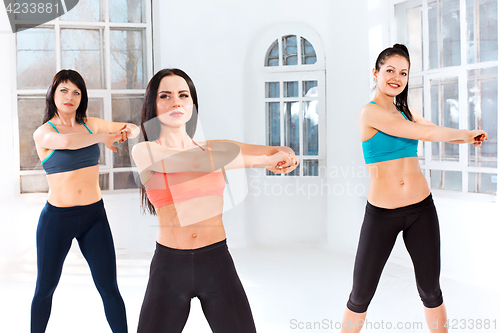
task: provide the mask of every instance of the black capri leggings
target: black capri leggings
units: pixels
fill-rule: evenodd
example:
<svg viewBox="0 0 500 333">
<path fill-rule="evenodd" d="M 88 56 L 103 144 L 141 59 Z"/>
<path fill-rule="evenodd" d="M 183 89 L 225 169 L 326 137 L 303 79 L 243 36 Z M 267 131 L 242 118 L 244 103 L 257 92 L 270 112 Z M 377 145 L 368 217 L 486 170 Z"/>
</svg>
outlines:
<svg viewBox="0 0 500 333">
<path fill-rule="evenodd" d="M 207 320 L 213 332 L 220 333 L 252 333 L 256 332 L 252 314 L 245 292 L 237 274 L 234 264 L 227 247 L 225 240 L 204 247 L 191 250 L 184 250 L 169 248 L 157 243 L 156 250 L 151 263 L 149 280 L 139 319 L 138 333 L 179 333 L 183 330 L 189 314 L 191 298 L 198 297 Z"/>
<path fill-rule="evenodd" d="M 394 209 L 388 209 L 376 207 L 367 202 L 364 220 L 362 227 L 355 261 L 353 281 L 353 286 L 347 306 L 353 312 L 362 313 L 366 311 L 377 287 L 382 271 L 395 243 L 397 236 L 402 229 L 404 242 L 413 262 L 418 291 L 424 306 L 431 308 L 439 307 L 443 302 L 439 281 L 440 269 L 440 240 L 438 218 L 431 194 L 425 199 L 419 203 Z"/>
</svg>

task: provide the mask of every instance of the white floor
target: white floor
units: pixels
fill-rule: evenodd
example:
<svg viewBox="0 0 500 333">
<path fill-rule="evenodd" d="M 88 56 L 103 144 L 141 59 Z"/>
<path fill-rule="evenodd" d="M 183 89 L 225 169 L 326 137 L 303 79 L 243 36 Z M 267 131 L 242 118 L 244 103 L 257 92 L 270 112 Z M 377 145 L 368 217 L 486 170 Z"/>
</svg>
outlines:
<svg viewBox="0 0 500 333">
<path fill-rule="evenodd" d="M 353 258 L 314 245 L 301 245 L 296 247 L 282 248 L 251 247 L 231 250 L 232 254 L 252 308 L 258 332 L 263 333 L 302 332 L 339 332 L 335 327 L 341 318 L 350 289 Z M 46 333 L 111 332 L 105 319 L 101 301 L 91 279 L 88 267 L 77 251 L 72 250 L 66 260 L 62 278 L 54 296 L 52 313 Z M 372 328 L 367 327 L 366 332 L 426 332 L 422 307 L 416 290 L 412 270 L 395 264 L 387 264 L 375 297 L 371 304 L 367 319 Z M 451 325 L 456 327 L 449 332 L 500 332 L 500 295 L 481 288 L 468 285 L 450 279 L 442 278 L 441 283 Z M 29 332 L 29 315 L 36 274 L 36 267 L 33 261 L 16 264 L 0 263 L 0 332 L 10 333 Z M 119 286 L 126 305 L 130 333 L 136 331 L 139 312 L 147 280 L 151 253 L 132 257 L 118 256 Z M 198 300 L 194 298 L 190 316 L 183 333 L 198 333 L 211 332 L 202 313 Z M 414 328 L 397 329 L 398 324 Z M 472 325 L 470 320 L 474 321 L 473 329 L 466 327 Z M 489 319 L 489 329 L 485 327 Z"/>
</svg>

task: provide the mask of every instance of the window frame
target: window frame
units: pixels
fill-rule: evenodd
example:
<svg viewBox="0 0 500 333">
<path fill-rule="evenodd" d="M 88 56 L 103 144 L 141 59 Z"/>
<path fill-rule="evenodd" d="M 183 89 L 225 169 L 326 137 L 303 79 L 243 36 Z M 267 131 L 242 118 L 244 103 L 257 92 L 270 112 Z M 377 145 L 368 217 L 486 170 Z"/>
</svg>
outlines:
<svg viewBox="0 0 500 333">
<path fill-rule="evenodd" d="M 494 61 L 476 62 L 471 64 L 467 63 L 467 41 L 466 0 L 459 0 L 460 4 L 460 51 L 461 61 L 460 65 L 430 69 L 429 46 L 428 11 L 422 9 L 422 71 L 411 72 L 410 79 L 421 77 L 422 83 L 414 86 L 410 85 L 410 89 L 414 87 L 422 87 L 423 107 L 423 115 L 425 119 L 431 121 L 431 80 L 454 77 L 458 78 L 458 107 L 460 111 L 459 118 L 459 128 L 468 128 L 468 74 L 469 70 L 483 69 L 497 67 L 497 85 L 498 89 L 497 102 L 500 96 L 500 76 L 498 72 L 499 59 Z M 500 160 L 497 156 L 497 167 L 487 167 L 469 166 L 469 147 L 465 144 L 459 144 L 459 162 L 432 161 L 432 142 L 423 142 L 425 155 L 419 157 L 421 168 L 429 184 L 431 184 L 431 170 L 438 171 L 459 171 L 462 175 L 461 193 L 489 196 L 498 194 L 499 185 L 497 180 L 496 193 L 469 192 L 469 173 L 494 174 L 498 175 L 500 170 Z M 389 0 L 390 34 L 392 44 L 398 42 L 397 33 L 396 5 L 407 2 L 412 0 Z M 421 0 L 421 8 L 428 8 L 429 0 Z M 459 191 L 432 188 L 433 191 L 437 190 L 449 193 Z M 500 119 L 497 118 L 497 136 L 500 131 Z M 500 151 L 500 139 L 497 143 L 497 152 Z M 500 35 L 500 23 L 497 27 Z"/>
<path fill-rule="evenodd" d="M 265 125 L 266 144 L 268 144 L 267 139 L 269 128 L 267 122 L 267 110 L 266 103 L 271 102 L 280 102 L 280 145 L 285 145 L 284 130 L 285 125 L 284 118 L 284 103 L 290 101 L 296 101 L 300 103 L 300 110 L 303 111 L 303 102 L 309 100 L 302 93 L 302 86 L 299 85 L 299 97 L 284 97 L 284 82 L 302 81 L 317 81 L 318 85 L 318 97 L 314 99 L 318 101 L 317 111 L 319 120 L 318 123 L 318 155 L 303 155 L 304 144 L 303 135 L 304 133 L 302 113 L 299 119 L 299 144 L 301 148 L 300 154 L 295 155 L 300 159 L 299 167 L 301 171 L 298 178 L 302 178 L 306 177 L 313 178 L 325 177 L 327 172 L 320 172 L 326 168 L 326 78 L 323 50 L 317 47 L 315 42 L 306 35 L 292 32 L 279 35 L 270 43 L 269 43 L 263 58 L 264 62 L 262 67 L 264 72 L 261 83 L 264 87 L 262 97 L 262 103 L 266 120 Z M 283 65 L 283 46 L 282 39 L 289 36 L 296 36 L 297 40 L 297 58 L 298 63 L 295 65 Z M 314 48 L 316 55 L 316 64 L 302 64 L 303 55 L 301 38 L 306 39 Z M 266 82 L 280 82 L 280 98 L 270 98 L 266 97 L 266 90 L 265 86 Z M 318 160 L 318 176 L 313 176 L 304 175 L 304 169 L 303 160 Z M 277 39 L 278 43 L 278 66 L 268 66 L 267 63 L 268 56 Z M 287 175 L 277 175 L 273 174 L 272 177 L 286 177 Z M 270 176 L 266 171 L 266 175 Z"/>
<path fill-rule="evenodd" d="M 142 0 L 142 22 L 138 23 L 122 22 L 110 22 L 109 15 L 109 0 L 100 0 L 103 20 L 94 22 L 86 21 L 69 21 L 58 18 L 40 25 L 36 27 L 45 27 L 55 30 L 55 51 L 56 73 L 62 69 L 61 52 L 61 28 L 67 28 L 92 29 L 99 28 L 103 29 L 102 57 L 103 87 L 99 89 L 88 89 L 88 99 L 102 99 L 102 119 L 113 122 L 112 101 L 114 95 L 126 95 L 130 97 L 144 96 L 147 83 L 153 73 L 152 6 L 150 1 Z M 113 89 L 111 79 L 111 52 L 110 31 L 115 29 L 126 30 L 143 30 L 142 44 L 143 42 L 144 89 Z M 18 99 L 24 97 L 44 98 L 48 89 L 18 89 L 17 82 L 17 52 L 16 33 L 11 36 L 11 70 L 13 131 L 15 176 L 19 178 L 18 193 L 22 195 L 29 193 L 22 192 L 21 183 L 21 176 L 40 175 L 45 175 L 44 170 L 21 170 L 21 162 Z M 133 164 L 129 167 L 113 167 L 113 152 L 104 147 L 105 164 L 100 164 L 99 175 L 108 174 L 108 189 L 102 189 L 102 192 L 109 193 L 136 192 L 136 188 L 114 190 L 114 173 L 137 171 Z M 42 190 L 34 193 L 44 193 Z M 47 81 L 47 87 L 51 83 Z"/>
</svg>

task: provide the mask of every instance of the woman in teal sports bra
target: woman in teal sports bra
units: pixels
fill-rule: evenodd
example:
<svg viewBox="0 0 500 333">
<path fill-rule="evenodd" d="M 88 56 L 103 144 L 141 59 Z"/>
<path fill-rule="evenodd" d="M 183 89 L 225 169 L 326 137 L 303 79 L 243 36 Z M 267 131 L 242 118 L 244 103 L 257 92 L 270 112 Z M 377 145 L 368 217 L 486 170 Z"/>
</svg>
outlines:
<svg viewBox="0 0 500 333">
<path fill-rule="evenodd" d="M 43 123 L 33 134 L 37 152 L 47 176 L 50 189 L 47 202 L 40 215 L 36 234 L 37 252 L 37 282 L 31 309 L 31 333 L 45 333 L 51 310 L 52 297 L 59 280 L 65 258 L 71 246 L 73 238 L 77 239 L 81 250 L 90 267 L 93 279 L 103 301 L 106 317 L 113 333 L 127 333 L 127 324 L 124 303 L 118 289 L 116 278 L 116 263 L 114 246 L 99 187 L 99 159 L 100 155 L 98 143 L 102 142 L 110 149 L 117 152 L 112 143 L 125 141 L 138 126 L 131 124 L 110 122 L 96 118 L 86 118 L 88 98 L 84 80 L 78 72 L 71 70 L 61 70 L 54 77 L 46 95 L 46 108 Z M 68 323 L 68 332 L 74 323 Z"/>
<path fill-rule="evenodd" d="M 406 247 L 413 261 L 418 292 L 423 303 L 427 322 L 439 323 L 438 327 L 428 328 L 433 332 L 447 332 L 447 328 L 443 326 L 447 317 L 439 283 L 440 265 L 440 245 L 439 226 L 436 212 L 427 182 L 420 168 L 417 155 L 418 140 L 435 142 L 468 143 L 478 146 L 488 137 L 484 130 L 453 129 L 435 125 L 416 112 L 409 109 L 407 102 L 410 62 L 408 50 L 404 45 L 396 44 L 381 52 L 377 59 L 373 73 L 376 83 L 375 95 L 372 101 L 364 106 L 359 113 L 359 125 L 364 156 L 370 178 L 366 209 L 356 256 L 353 277 L 353 285 L 342 322 L 342 332 L 358 332 L 362 329 L 368 306 L 375 293 L 380 276 L 398 235 L 402 231 Z"/>
</svg>

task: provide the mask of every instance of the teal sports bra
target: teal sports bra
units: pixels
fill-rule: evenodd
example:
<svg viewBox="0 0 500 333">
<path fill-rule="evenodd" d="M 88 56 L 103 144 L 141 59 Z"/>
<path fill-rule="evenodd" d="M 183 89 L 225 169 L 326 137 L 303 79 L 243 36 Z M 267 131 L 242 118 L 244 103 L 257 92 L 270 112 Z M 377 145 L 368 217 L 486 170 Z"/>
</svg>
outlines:
<svg viewBox="0 0 500 333">
<path fill-rule="evenodd" d="M 57 173 L 71 171 L 99 164 L 100 152 L 99 146 L 97 143 L 89 146 L 77 149 L 54 149 L 47 158 L 42 161 L 42 166 L 47 175 Z M 60 133 L 52 122 L 48 121 L 49 124 L 54 128 L 57 133 Z M 82 123 L 86 128 L 90 134 L 93 134 L 91 130 L 83 123 Z"/>
<path fill-rule="evenodd" d="M 362 142 L 362 146 L 365 163 L 368 164 L 403 158 L 410 157 L 417 157 L 418 140 L 398 137 L 390 135 L 380 131 L 378 131 L 375 135 L 366 141 Z M 409 120 L 404 113 L 400 111 L 407 120 Z M 375 104 L 372 100 L 370 103 Z"/>
</svg>

